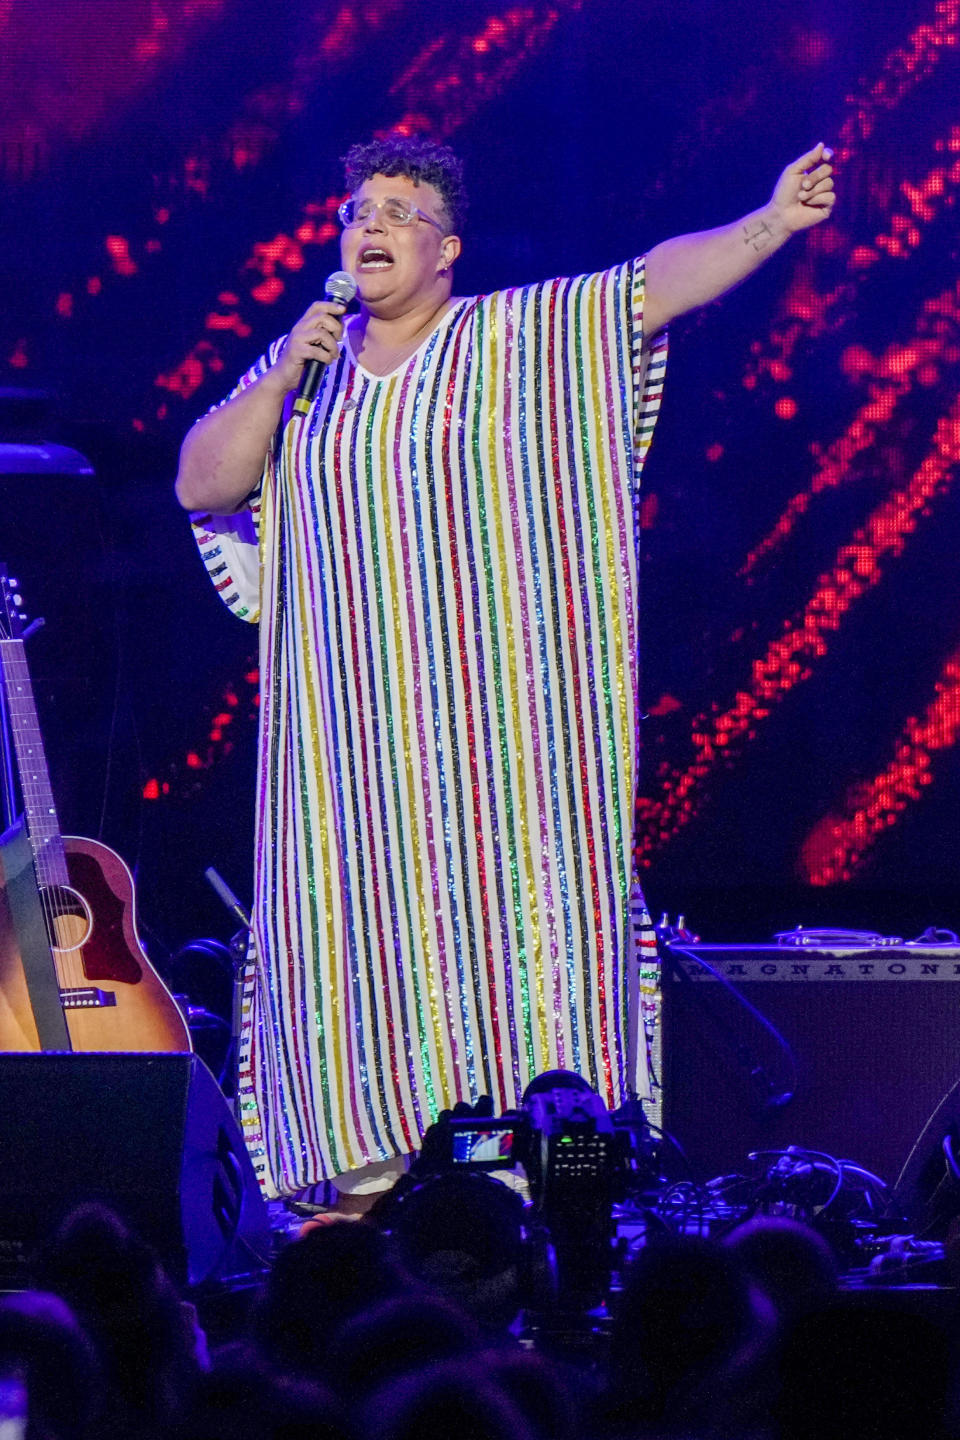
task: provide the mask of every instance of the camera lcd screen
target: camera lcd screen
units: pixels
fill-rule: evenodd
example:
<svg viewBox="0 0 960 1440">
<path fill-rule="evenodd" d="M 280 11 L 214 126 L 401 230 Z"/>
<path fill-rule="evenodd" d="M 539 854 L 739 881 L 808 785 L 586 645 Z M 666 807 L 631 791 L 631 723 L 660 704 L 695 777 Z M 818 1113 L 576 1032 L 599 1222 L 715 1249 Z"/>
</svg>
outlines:
<svg viewBox="0 0 960 1440">
<path fill-rule="evenodd" d="M 451 1122 L 451 1159 L 454 1164 L 491 1169 L 512 1168 L 516 1162 L 514 1124 L 489 1121 Z"/>
</svg>

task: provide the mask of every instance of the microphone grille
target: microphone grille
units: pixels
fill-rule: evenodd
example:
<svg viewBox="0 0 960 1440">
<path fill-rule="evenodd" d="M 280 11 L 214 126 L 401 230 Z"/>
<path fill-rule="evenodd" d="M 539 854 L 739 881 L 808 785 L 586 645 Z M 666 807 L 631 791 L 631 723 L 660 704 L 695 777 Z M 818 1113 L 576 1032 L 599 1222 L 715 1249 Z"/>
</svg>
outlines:
<svg viewBox="0 0 960 1440">
<path fill-rule="evenodd" d="M 341 270 L 335 272 L 329 276 L 326 282 L 325 291 L 326 298 L 346 304 L 350 303 L 356 294 L 358 287 L 355 278 L 348 272 Z"/>
</svg>

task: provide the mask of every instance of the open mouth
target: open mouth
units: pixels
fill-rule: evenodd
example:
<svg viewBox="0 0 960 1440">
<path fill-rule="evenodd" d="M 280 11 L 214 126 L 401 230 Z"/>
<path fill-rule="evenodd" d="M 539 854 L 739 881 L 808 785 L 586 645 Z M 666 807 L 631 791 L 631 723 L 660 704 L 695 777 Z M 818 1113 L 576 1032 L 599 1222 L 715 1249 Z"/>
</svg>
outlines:
<svg viewBox="0 0 960 1440">
<path fill-rule="evenodd" d="M 363 271 L 383 270 L 393 265 L 393 258 L 386 250 L 378 246 L 367 246 L 362 249 L 358 258 L 358 268 Z"/>
</svg>

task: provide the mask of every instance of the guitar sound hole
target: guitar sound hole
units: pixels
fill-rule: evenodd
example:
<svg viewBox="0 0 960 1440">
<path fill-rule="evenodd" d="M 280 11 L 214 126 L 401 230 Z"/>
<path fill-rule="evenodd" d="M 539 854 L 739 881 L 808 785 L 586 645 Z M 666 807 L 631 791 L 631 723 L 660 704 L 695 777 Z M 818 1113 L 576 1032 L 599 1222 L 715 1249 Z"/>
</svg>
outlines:
<svg viewBox="0 0 960 1440">
<path fill-rule="evenodd" d="M 93 916 L 87 903 L 80 893 L 67 886 L 44 887 L 41 895 L 52 947 L 58 950 L 68 950 L 82 947 L 90 937 L 93 923 Z"/>
</svg>

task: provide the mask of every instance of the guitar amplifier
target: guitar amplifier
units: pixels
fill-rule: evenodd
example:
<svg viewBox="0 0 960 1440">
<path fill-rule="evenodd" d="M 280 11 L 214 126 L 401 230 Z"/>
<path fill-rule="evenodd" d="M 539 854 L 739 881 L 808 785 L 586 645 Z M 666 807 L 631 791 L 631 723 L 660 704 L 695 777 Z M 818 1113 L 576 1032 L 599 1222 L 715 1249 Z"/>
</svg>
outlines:
<svg viewBox="0 0 960 1440">
<path fill-rule="evenodd" d="M 892 1185 L 926 1122 L 960 1076 L 960 949 L 954 937 L 945 945 L 914 942 L 806 943 L 800 930 L 785 944 L 726 946 L 672 941 L 664 947 L 662 1071 L 664 1129 L 679 1141 L 698 1180 L 745 1170 L 748 1153 L 797 1145 L 858 1163 Z"/>
</svg>

